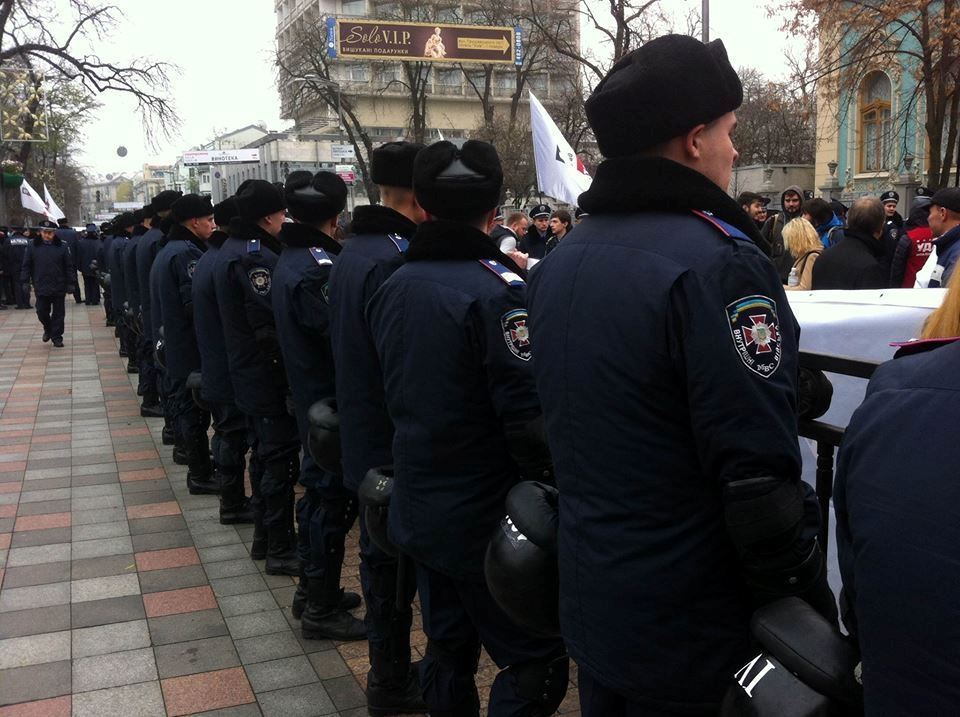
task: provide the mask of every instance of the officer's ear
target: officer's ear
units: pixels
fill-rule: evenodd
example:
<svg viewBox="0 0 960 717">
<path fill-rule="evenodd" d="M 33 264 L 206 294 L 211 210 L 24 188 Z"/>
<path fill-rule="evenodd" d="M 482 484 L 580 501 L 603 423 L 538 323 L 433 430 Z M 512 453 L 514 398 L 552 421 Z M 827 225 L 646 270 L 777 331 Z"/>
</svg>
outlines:
<svg viewBox="0 0 960 717">
<path fill-rule="evenodd" d="M 685 156 L 692 160 L 699 160 L 701 157 L 705 140 L 704 134 L 707 124 L 700 124 L 689 130 L 686 134 L 682 136 L 682 148 Z"/>
</svg>

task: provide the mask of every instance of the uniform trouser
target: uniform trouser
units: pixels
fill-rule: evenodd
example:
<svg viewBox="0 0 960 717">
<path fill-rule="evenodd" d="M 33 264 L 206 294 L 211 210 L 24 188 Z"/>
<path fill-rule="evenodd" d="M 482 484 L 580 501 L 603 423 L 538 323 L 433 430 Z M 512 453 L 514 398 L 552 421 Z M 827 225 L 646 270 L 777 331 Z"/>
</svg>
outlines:
<svg viewBox="0 0 960 717">
<path fill-rule="evenodd" d="M 263 526 L 268 532 L 292 523 L 294 507 L 294 488 L 299 476 L 299 462 L 300 444 L 297 424 L 292 416 L 284 414 L 269 416 L 251 416 L 257 440 L 257 455 L 263 467 L 263 473 L 260 483 L 260 492 L 263 503 Z"/>
<path fill-rule="evenodd" d="M 11 274 L 5 274 L 0 279 L 0 289 L 2 289 L 4 303 L 8 304 L 8 305 L 16 303 L 17 299 L 16 297 L 14 276 Z"/>
<path fill-rule="evenodd" d="M 98 305 L 100 302 L 100 287 L 98 279 L 92 275 L 83 275 L 84 293 L 86 305 Z"/>
<path fill-rule="evenodd" d="M 407 683 L 411 664 L 410 633 L 413 618 L 412 603 L 416 593 L 416 574 L 411 564 L 406 572 L 398 596 L 398 560 L 378 548 L 368 536 L 363 511 L 360 515 L 360 580 L 366 608 L 365 621 L 368 639 L 370 663 L 374 680 L 381 685 L 400 687 Z"/>
<path fill-rule="evenodd" d="M 207 431 L 210 424 L 210 414 L 199 407 L 193 400 L 192 392 L 187 388 L 185 379 L 170 379 L 171 394 L 175 405 L 175 419 L 179 426 L 183 441 L 183 447 L 187 455 L 189 472 L 195 477 L 205 478 L 212 474 L 213 468 L 210 459 Z"/>
<path fill-rule="evenodd" d="M 80 282 L 74 276 L 74 285 L 73 296 L 76 303 L 82 303 L 83 299 L 81 293 Z"/>
<path fill-rule="evenodd" d="M 254 425 L 254 419 L 246 415 L 247 431 L 247 440 L 250 447 L 250 456 L 248 466 L 248 470 L 251 486 L 251 496 L 250 505 L 255 517 L 255 531 L 262 528 L 264 506 L 261 491 L 261 485 L 265 468 L 260 456 L 260 445 Z"/>
<path fill-rule="evenodd" d="M 357 502 L 356 495 L 343 487 L 341 478 L 319 468 L 306 450 L 301 464 L 300 483 L 307 489 L 296 505 L 296 513 L 298 529 L 298 553 L 311 589 L 321 590 L 325 597 L 335 604 L 339 602 L 339 591 L 345 547 L 345 538 L 357 518 Z"/>
<path fill-rule="evenodd" d="M 176 406 L 169 377 L 169 375 L 166 370 L 158 365 L 158 387 L 161 405 L 164 416 L 164 430 L 168 429 L 173 432 L 175 446 L 182 446 L 182 439 L 178 423 L 176 419 Z"/>
<path fill-rule="evenodd" d="M 104 287 L 103 292 L 103 302 L 106 318 L 109 320 L 113 319 L 112 293 L 109 287 Z"/>
<path fill-rule="evenodd" d="M 514 624 L 496 604 L 483 582 L 455 579 L 417 563 L 416 567 L 424 630 L 428 638 L 426 654 L 419 666 L 421 687 L 432 717 L 479 716 L 479 700 L 475 680 L 481 644 L 501 670 L 494 680 L 489 697 L 489 714 L 494 717 L 536 717 L 553 713 L 565 693 L 568 668 L 561 639 L 533 637 Z M 543 709 L 541 698 L 551 690 L 549 703 L 557 702 L 552 709 Z M 555 671 L 548 679 L 545 673 L 549 668 Z M 544 686 L 541 674 L 552 683 Z"/>
<path fill-rule="evenodd" d="M 52 339 L 62 339 L 64 331 L 65 303 L 65 294 L 50 296 L 36 296 L 36 312 L 40 322 L 43 326 L 45 331 Z"/>
<path fill-rule="evenodd" d="M 153 344 L 147 336 L 142 335 L 137 337 L 137 365 L 139 369 L 138 395 L 142 396 L 146 405 L 153 405 L 159 403 L 158 388 L 158 372 L 153 353 Z"/>
<path fill-rule="evenodd" d="M 245 501 L 244 484 L 245 456 L 247 449 L 247 419 L 233 403 L 209 402 L 214 429 L 212 448 L 214 463 L 220 478 L 221 492 L 221 506 L 224 511 L 230 511 L 240 509 Z"/>
<path fill-rule="evenodd" d="M 636 702 L 599 683 L 591 674 L 581 667 L 578 673 L 578 688 L 582 717 L 691 717 L 698 714 L 704 717 L 716 715 L 721 706 L 706 707 L 699 711 L 692 707 L 688 710 L 674 711 L 667 708 L 652 708 L 648 705 Z"/>
<path fill-rule="evenodd" d="M 21 308 L 23 309 L 30 308 L 30 292 L 29 287 L 25 286 L 22 282 L 16 281 L 14 283 L 14 292 L 17 308 Z"/>
</svg>

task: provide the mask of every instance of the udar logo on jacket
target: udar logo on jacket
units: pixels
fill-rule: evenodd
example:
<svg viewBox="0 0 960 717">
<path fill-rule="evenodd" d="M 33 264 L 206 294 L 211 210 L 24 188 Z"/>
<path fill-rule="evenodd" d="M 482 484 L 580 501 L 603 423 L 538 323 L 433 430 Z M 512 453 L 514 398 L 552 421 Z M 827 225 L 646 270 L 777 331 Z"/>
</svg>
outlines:
<svg viewBox="0 0 960 717">
<path fill-rule="evenodd" d="M 781 338 L 775 301 L 765 296 L 759 295 L 751 295 L 736 300 L 725 308 L 735 348 L 746 367 L 766 379 L 774 374 L 780 364 L 781 354 Z"/>
</svg>

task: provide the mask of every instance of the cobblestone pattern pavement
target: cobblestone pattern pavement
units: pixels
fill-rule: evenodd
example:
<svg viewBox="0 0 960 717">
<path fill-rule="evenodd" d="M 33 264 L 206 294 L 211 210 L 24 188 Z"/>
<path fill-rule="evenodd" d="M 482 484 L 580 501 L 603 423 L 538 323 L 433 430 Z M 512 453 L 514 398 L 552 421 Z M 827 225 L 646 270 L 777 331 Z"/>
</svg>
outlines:
<svg viewBox="0 0 960 717">
<path fill-rule="evenodd" d="M 365 642 L 343 643 L 303 640 L 289 610 L 296 584 L 290 577 L 268 576 L 248 554 L 251 526 L 220 526 L 216 496 L 189 496 L 185 482 L 186 468 L 176 465 L 159 438 L 163 420 L 141 418 L 135 389 L 110 328 L 103 327 L 103 308 L 74 305 L 68 296 L 65 349 L 39 341 L 42 331 L 33 310 L 0 311 L 0 717 L 231 715 L 235 717 L 264 716 L 366 715 L 363 688 L 368 667 Z M 349 536 L 344 587 L 359 592 L 357 535 Z M 477 679 L 483 696 L 497 669 L 485 656 Z M 578 715 L 576 690 L 572 685 L 560 713 Z M 412 642 L 418 657 L 426 642 L 417 614 Z"/>
</svg>

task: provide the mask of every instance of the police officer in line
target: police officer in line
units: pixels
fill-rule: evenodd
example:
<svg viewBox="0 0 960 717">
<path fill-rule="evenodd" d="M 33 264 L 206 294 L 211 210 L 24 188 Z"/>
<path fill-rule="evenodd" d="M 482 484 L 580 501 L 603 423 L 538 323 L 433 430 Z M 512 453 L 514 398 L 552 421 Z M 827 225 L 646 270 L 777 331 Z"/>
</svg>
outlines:
<svg viewBox="0 0 960 717">
<path fill-rule="evenodd" d="M 219 488 L 214 478 L 207 437 L 210 415 L 196 404 L 186 383 L 190 373 L 202 368 L 194 328 L 192 278 L 198 262 L 206 249 L 205 242 L 215 229 L 212 206 L 208 197 L 189 194 L 177 199 L 171 207 L 172 226 L 166 236 L 167 242 L 155 258 L 151 272 L 151 287 L 160 309 L 160 325 L 164 328 L 165 364 L 169 399 L 174 403 L 174 419 L 178 424 L 188 464 L 187 484 L 190 494 L 218 494 Z"/>
<path fill-rule="evenodd" d="M 228 371 L 226 351 L 216 299 L 213 271 L 219 249 L 227 238 L 226 229 L 237 213 L 235 200 L 231 197 L 213 207 L 216 229 L 207 240 L 207 250 L 199 259 L 192 278 L 194 329 L 202 367 L 200 396 L 209 405 L 214 431 L 211 444 L 217 480 L 220 490 L 219 523 L 224 524 L 253 523 L 253 514 L 244 487 L 247 445 L 247 419 L 236 405 Z M 258 554 L 260 560 L 265 554 Z"/>
<path fill-rule="evenodd" d="M 131 234 L 138 221 L 133 212 L 124 212 L 113 220 L 114 228 L 114 237 L 109 247 L 106 257 L 111 279 L 110 281 L 113 317 L 119 342 L 119 356 L 128 358 L 134 356 L 132 333 L 125 314 L 128 305 L 124 279 L 124 252 L 130 241 Z M 128 373 L 137 373 L 135 360 L 128 360 Z"/>
<path fill-rule="evenodd" d="M 356 207 L 353 214 L 352 231 L 330 272 L 329 295 L 331 343 L 335 367 L 336 388 L 345 486 L 355 492 L 369 469 L 392 463 L 393 427 L 386 409 L 380 365 L 370 337 L 366 316 L 367 303 L 387 278 L 403 264 L 403 256 L 418 224 L 426 218 L 412 191 L 413 161 L 423 145 L 406 142 L 389 142 L 371 152 L 370 177 L 378 186 L 382 204 Z M 367 677 L 366 701 L 371 714 L 422 713 L 425 709 L 417 677 L 411 667 L 410 632 L 413 616 L 411 607 L 416 591 L 415 577 L 410 570 L 398 592 L 397 560 L 380 549 L 371 541 L 362 512 L 360 516 L 360 575 L 365 604 L 370 668 Z"/>
<path fill-rule="evenodd" d="M 67 218 L 63 217 L 58 220 L 58 228 L 56 231 L 57 237 L 66 244 L 69 249 L 74 262 L 75 268 L 77 268 L 78 248 L 80 239 L 80 235 L 70 224 Z M 83 302 L 80 286 L 78 281 L 74 279 L 72 293 L 76 303 L 79 304 Z"/>
<path fill-rule="evenodd" d="M 25 254 L 30 243 L 30 239 L 26 238 L 24 227 L 13 227 L 8 241 L 5 266 L 7 272 L 13 283 L 13 293 L 16 303 L 16 309 L 31 309 L 29 288 L 25 288 L 23 283 L 20 279 Z"/>
<path fill-rule="evenodd" d="M 24 256 L 20 278 L 24 293 L 29 294 L 29 285 L 32 281 L 36 298 L 36 313 L 44 329 L 42 340 L 46 342 L 52 339 L 54 347 L 63 347 L 65 307 L 65 294 L 72 293 L 76 279 L 76 269 L 67 244 L 56 235 L 57 225 L 48 219 L 39 222 L 39 234 L 28 246 Z"/>
<path fill-rule="evenodd" d="M 552 210 L 549 205 L 541 203 L 537 205 L 530 210 L 531 223 L 525 236 L 520 239 L 519 252 L 527 255 L 529 267 L 545 257 L 547 241 L 552 235 L 549 224 Z"/>
<path fill-rule="evenodd" d="M 357 496 L 343 486 L 338 456 L 333 457 L 330 465 L 318 465 L 308 450 L 309 410 L 318 401 L 335 398 L 334 367 L 330 346 L 327 296 L 330 270 L 341 247 L 332 237 L 338 218 L 346 203 L 347 189 L 342 179 L 331 173 L 294 172 L 286 181 L 285 198 L 293 222 L 284 224 L 280 237 L 284 247 L 274 271 L 271 302 L 287 375 L 292 390 L 296 419 L 303 451 L 299 481 L 306 491 L 297 504 L 298 543 L 300 562 L 300 580 L 294 602 L 294 616 L 299 618 L 304 639 L 362 640 L 367 636 L 364 624 L 347 611 L 360 605 L 360 596 L 354 593 L 345 594 L 340 585 L 346 535 L 357 518 Z"/>
<path fill-rule="evenodd" d="M 439 142 L 420 151 L 414 163 L 414 188 L 418 202 L 433 220 L 420 224 L 406 254 L 406 262 L 381 287 L 367 306 L 370 329 L 382 368 L 386 403 L 394 424 L 395 485 L 389 513 L 389 536 L 395 545 L 414 560 L 427 647 L 419 672 L 425 701 L 433 715 L 480 715 L 480 702 L 475 680 L 481 644 L 501 670 L 490 689 L 489 712 L 493 715 L 552 715 L 566 694 L 568 662 L 561 639 L 529 636 L 495 604 L 483 577 L 483 557 L 490 538 L 502 518 L 507 491 L 523 478 L 544 480 L 550 473 L 550 457 L 542 437 L 535 429 L 540 412 L 534 384 L 523 272 L 487 236 L 502 192 L 503 175 L 499 158 L 492 145 L 470 140 L 459 150 L 450 142 Z"/>
<path fill-rule="evenodd" d="M 149 230 L 138 240 L 135 261 L 139 287 L 139 311 L 142 318 L 143 331 L 138 348 L 139 368 L 144 377 L 143 383 L 144 389 L 141 415 L 156 416 L 158 409 L 165 419 L 162 440 L 164 445 L 176 445 L 171 409 L 174 401 L 167 402 L 162 395 L 164 385 L 162 368 L 157 365 L 154 354 L 154 347 L 158 338 L 157 328 L 154 324 L 154 315 L 150 285 L 150 274 L 153 262 L 159 251 L 165 235 L 163 224 L 170 213 L 173 202 L 183 195 L 181 191 L 165 190 L 155 196 L 145 209 L 149 216 Z"/>
<path fill-rule="evenodd" d="M 250 418 L 257 441 L 257 455 L 263 465 L 263 474 L 254 490 L 255 530 L 258 525 L 267 538 L 266 569 L 267 574 L 299 575 L 294 529 L 294 487 L 299 477 L 299 442 L 296 421 L 287 409 L 288 387 L 271 305 L 273 274 L 281 248 L 278 236 L 285 219 L 285 202 L 282 193 L 270 182 L 252 179 L 235 198 L 241 221 L 231 222 L 229 237 L 220 248 L 214 270 L 214 280 L 236 404 Z"/>
<path fill-rule="evenodd" d="M 586 112 L 605 160 L 578 204 L 591 215 L 533 272 L 529 294 L 531 333 L 538 357 L 534 366 L 560 493 L 559 526 L 560 612 L 562 633 L 571 656 L 578 663 L 581 709 L 584 717 L 637 715 L 715 715 L 731 677 L 751 658 L 750 619 L 755 606 L 786 596 L 800 596 L 835 623 L 836 609 L 817 536 L 818 506 L 812 489 L 802 482 L 797 430 L 798 328 L 775 268 L 756 245 L 757 228 L 726 191 L 737 154 L 731 138 L 743 87 L 719 39 L 706 45 L 689 36 L 669 35 L 653 40 L 619 60 L 586 101 Z M 686 91 L 663 94 L 663 87 L 683 87 Z"/>
<path fill-rule="evenodd" d="M 99 305 L 101 292 L 98 277 L 98 271 L 102 263 L 102 252 L 103 246 L 97 226 L 91 223 L 86 225 L 85 230 L 78 243 L 77 256 L 77 267 L 83 278 L 84 285 L 83 296 L 85 305 L 90 306 Z"/>
<path fill-rule="evenodd" d="M 890 273 L 898 242 L 903 232 L 904 220 L 897 210 L 900 199 L 898 192 L 894 190 L 887 190 L 880 195 L 880 200 L 884 207 L 885 217 L 884 230 L 880 240 L 882 249 L 881 261 L 887 273 Z"/>
<path fill-rule="evenodd" d="M 149 204 L 143 207 L 137 215 L 139 222 L 132 231 L 131 241 L 124 254 L 124 271 L 125 287 L 128 299 L 130 320 L 133 327 L 134 352 L 131 356 L 131 362 L 135 363 L 138 370 L 138 395 L 144 399 L 140 409 L 140 415 L 144 417 L 159 417 L 163 416 L 157 393 L 157 376 L 153 370 L 153 346 L 145 334 L 141 308 L 142 304 L 142 295 L 150 292 L 149 283 L 141 284 L 137 261 L 139 247 L 145 236 L 149 233 L 153 210 Z M 149 365 L 146 357 L 150 357 Z"/>
<path fill-rule="evenodd" d="M 4 226 L 0 226 L 0 310 L 5 310 L 8 304 L 14 303 L 13 283 L 9 274 L 9 269 L 7 263 L 7 256 L 8 252 L 10 231 L 9 227 Z"/>
</svg>

